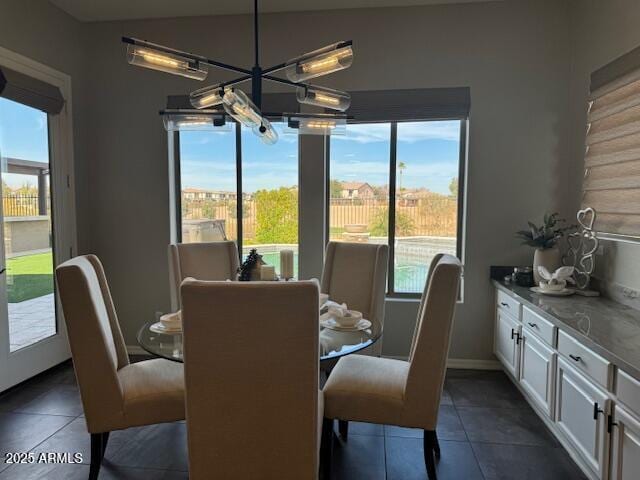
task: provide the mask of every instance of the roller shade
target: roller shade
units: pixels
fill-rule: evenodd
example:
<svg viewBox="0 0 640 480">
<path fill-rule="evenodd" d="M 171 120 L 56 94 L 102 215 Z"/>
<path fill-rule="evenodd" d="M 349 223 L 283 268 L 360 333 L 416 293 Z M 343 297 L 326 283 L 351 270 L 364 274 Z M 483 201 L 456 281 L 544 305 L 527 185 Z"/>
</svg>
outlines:
<svg viewBox="0 0 640 480">
<path fill-rule="evenodd" d="M 60 90 L 56 87 L 47 83 L 16 71 L 4 67 L 0 67 L 0 96 L 8 99 L 43 111 L 50 114 L 59 114 L 64 105 L 64 99 Z"/>
<path fill-rule="evenodd" d="M 588 122 L 586 139 L 585 176 L 583 184 L 583 207 L 593 207 L 598 214 L 594 228 L 599 232 L 639 237 L 640 233 L 640 57 L 628 54 L 624 58 L 636 58 L 639 64 L 632 70 L 619 59 L 612 63 L 610 70 L 600 69 L 592 75 L 592 89 L 588 110 Z"/>
<path fill-rule="evenodd" d="M 456 87 L 452 88 L 436 88 L 391 90 L 351 91 L 351 107 L 346 112 L 356 122 L 397 121 L 460 119 L 468 118 L 470 109 L 470 89 L 466 87 Z"/>
</svg>

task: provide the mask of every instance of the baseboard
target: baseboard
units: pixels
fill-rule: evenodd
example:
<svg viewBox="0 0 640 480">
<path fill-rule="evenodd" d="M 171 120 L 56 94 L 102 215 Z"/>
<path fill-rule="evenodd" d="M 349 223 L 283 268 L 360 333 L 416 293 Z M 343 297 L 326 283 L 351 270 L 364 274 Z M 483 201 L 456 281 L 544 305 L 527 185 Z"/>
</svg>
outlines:
<svg viewBox="0 0 640 480">
<path fill-rule="evenodd" d="M 449 358 L 447 364 L 447 368 L 458 369 L 487 370 L 502 370 L 501 364 L 496 360 L 463 359 L 457 358 Z"/>
<path fill-rule="evenodd" d="M 447 368 L 458 369 L 485 370 L 501 370 L 502 368 L 500 363 L 496 360 L 461 359 L 453 358 L 449 358 L 447 364 Z M 407 361 L 409 357 L 405 356 L 401 356 L 381 355 L 385 358 Z"/>
</svg>

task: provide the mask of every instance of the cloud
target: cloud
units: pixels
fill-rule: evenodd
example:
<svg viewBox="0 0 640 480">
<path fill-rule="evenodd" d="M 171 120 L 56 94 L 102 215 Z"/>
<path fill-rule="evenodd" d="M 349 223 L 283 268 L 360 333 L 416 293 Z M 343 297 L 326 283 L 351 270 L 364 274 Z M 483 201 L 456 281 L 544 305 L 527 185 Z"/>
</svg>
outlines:
<svg viewBox="0 0 640 480">
<path fill-rule="evenodd" d="M 398 123 L 398 141 L 411 143 L 428 140 L 458 141 L 460 133 L 460 121 L 430 121 L 428 122 L 402 122 Z M 390 139 L 390 124 L 386 123 L 378 123 L 374 124 L 356 124 L 347 126 L 347 134 L 342 136 L 336 135 L 331 138 L 337 141 L 354 141 L 360 143 L 388 142 Z"/>
</svg>

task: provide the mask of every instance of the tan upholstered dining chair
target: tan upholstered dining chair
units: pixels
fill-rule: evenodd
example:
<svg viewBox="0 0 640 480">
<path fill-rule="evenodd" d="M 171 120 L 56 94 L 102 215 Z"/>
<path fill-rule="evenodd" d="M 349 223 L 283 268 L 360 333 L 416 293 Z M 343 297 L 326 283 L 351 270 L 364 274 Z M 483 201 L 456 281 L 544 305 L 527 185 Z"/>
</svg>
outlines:
<svg viewBox="0 0 640 480">
<path fill-rule="evenodd" d="M 321 283 L 321 292 L 328 294 L 330 299 L 339 303 L 346 303 L 348 308 L 362 312 L 364 318 L 377 323 L 382 327 L 384 320 L 386 285 L 388 262 L 388 246 L 383 244 L 373 244 L 338 242 L 329 242 L 326 249 L 325 259 Z M 381 352 L 382 344 L 380 340 L 364 352 L 379 356 Z"/>
<path fill-rule="evenodd" d="M 57 267 L 56 274 L 58 289 L 68 333 L 74 367 L 79 387 L 88 431 L 91 435 L 91 454 L 90 479 L 97 479 L 110 431 L 151 424 L 184 420 L 184 385 L 183 368 L 181 364 L 162 359 L 149 360 L 130 364 L 114 306 L 102 265 L 95 255 L 75 257 Z"/>
<path fill-rule="evenodd" d="M 439 406 L 445 375 L 454 313 L 458 295 L 461 272 L 460 260 L 450 255 L 439 255 L 433 262 L 420 305 L 416 330 L 408 361 L 353 355 L 342 358 L 333 370 L 324 388 L 326 418 L 396 425 L 401 427 L 420 428 L 424 430 L 424 453 L 427 472 L 430 480 L 436 480 L 435 458 L 441 457 L 436 431 Z"/>
<path fill-rule="evenodd" d="M 217 241 L 219 242 L 196 243 L 182 243 L 169 245 L 170 268 L 172 277 L 172 293 L 175 306 L 179 308 L 180 302 L 179 293 L 180 285 L 185 278 L 195 278 L 201 280 L 235 280 L 239 265 L 239 258 L 237 244 L 233 241 Z"/>
<path fill-rule="evenodd" d="M 340 242 L 329 242 L 326 251 L 321 283 L 321 292 L 328 294 L 330 299 L 339 303 L 346 303 L 349 309 L 356 310 L 363 313 L 363 317 L 373 322 L 382 332 L 384 321 L 386 286 L 388 263 L 388 246 L 383 244 L 371 244 Z M 360 354 L 380 356 L 382 351 L 382 337 L 375 344 L 363 350 Z M 348 421 L 339 421 L 340 434 L 346 438 L 348 432 Z M 327 369 L 331 368 L 330 364 Z"/>
<path fill-rule="evenodd" d="M 318 287 L 312 282 L 279 283 L 275 282 L 208 282 L 188 279 L 183 282 L 181 289 L 184 330 L 184 355 L 187 423 L 190 479 L 194 480 L 209 479 L 237 480 L 254 479 L 304 480 L 317 478 L 319 463 L 318 454 L 322 416 L 322 394 L 319 390 L 319 366 Z"/>
</svg>

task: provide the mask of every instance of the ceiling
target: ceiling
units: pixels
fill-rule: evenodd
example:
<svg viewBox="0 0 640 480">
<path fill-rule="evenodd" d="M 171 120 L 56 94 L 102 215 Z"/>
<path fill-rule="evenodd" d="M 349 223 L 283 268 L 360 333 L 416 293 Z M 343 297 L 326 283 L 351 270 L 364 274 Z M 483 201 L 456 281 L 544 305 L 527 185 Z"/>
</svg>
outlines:
<svg viewBox="0 0 640 480">
<path fill-rule="evenodd" d="M 50 2 L 79 20 L 85 22 L 141 19 L 212 15 L 241 14 L 252 13 L 254 3 L 250 0 L 49 0 Z M 283 12 L 382 7 L 484 2 L 492 0 L 320 0 L 268 0 L 260 2 L 260 11 L 267 12 Z"/>
</svg>

